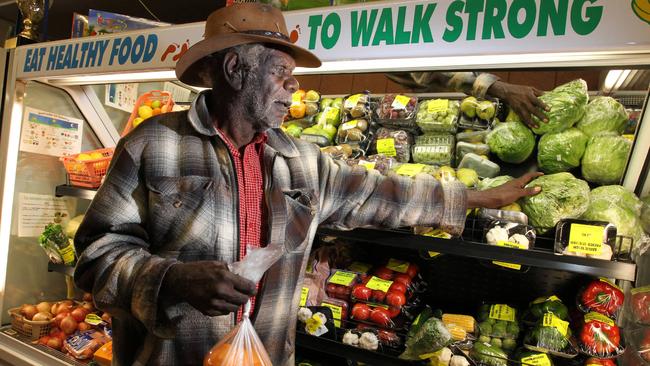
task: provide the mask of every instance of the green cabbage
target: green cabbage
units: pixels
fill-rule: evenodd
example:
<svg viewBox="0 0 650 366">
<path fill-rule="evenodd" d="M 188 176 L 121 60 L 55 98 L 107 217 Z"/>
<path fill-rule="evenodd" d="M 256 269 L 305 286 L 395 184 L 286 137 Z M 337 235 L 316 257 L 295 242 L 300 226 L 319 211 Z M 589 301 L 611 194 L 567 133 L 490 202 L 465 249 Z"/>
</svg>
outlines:
<svg viewBox="0 0 650 366">
<path fill-rule="evenodd" d="M 632 210 L 626 208 L 614 201 L 605 196 L 593 199 L 589 205 L 587 211 L 583 214 L 581 218 L 587 220 L 592 220 L 609 222 L 615 225 L 617 229 L 617 235 L 632 238 L 635 243 L 639 243 L 643 235 L 643 231 L 641 227 L 641 222 Z M 631 243 L 630 240 L 622 240 L 620 243 L 620 249 L 618 241 L 614 252 L 625 253 L 630 252 Z"/>
<path fill-rule="evenodd" d="M 646 196 L 641 199 L 642 203 L 640 217 L 640 221 L 644 230 L 646 233 L 650 233 L 650 195 Z"/>
<path fill-rule="evenodd" d="M 541 187 L 541 192 L 537 195 L 525 197 L 521 199 L 521 203 L 522 211 L 528 216 L 530 224 L 536 228 L 539 233 L 543 233 L 555 227 L 558 221 L 562 219 L 574 218 L 578 218 L 586 211 L 589 204 L 589 187 L 587 182 L 576 178 L 570 173 L 563 172 L 554 174 L 541 176 L 530 182 L 526 187 Z"/>
<path fill-rule="evenodd" d="M 608 186 L 603 186 L 593 189 L 590 194 L 591 200 L 604 199 L 631 211 L 636 215 L 640 215 L 641 207 L 643 203 L 634 193 L 619 185 L 610 185 Z"/>
<path fill-rule="evenodd" d="M 552 173 L 563 172 L 578 167 L 584 153 L 588 139 L 586 135 L 576 128 L 572 128 L 558 133 L 547 133 L 540 138 L 537 158 L 540 169 L 546 173 Z"/>
<path fill-rule="evenodd" d="M 587 85 L 583 79 L 578 79 L 559 86 L 549 92 L 544 94 L 539 98 L 551 109 L 546 113 L 548 118 L 548 123 L 541 122 L 537 117 L 533 116 L 533 120 L 538 124 L 538 128 L 533 129 L 533 132 L 540 135 L 547 133 L 560 132 L 571 127 L 583 117 L 588 100 Z"/>
<path fill-rule="evenodd" d="M 532 152 L 535 146 L 535 137 L 528 127 L 519 122 L 506 122 L 498 124 L 487 136 L 486 140 L 491 152 L 497 155 L 502 161 L 510 163 L 520 163 L 526 160 Z"/>
<path fill-rule="evenodd" d="M 576 127 L 590 137 L 602 132 L 614 132 L 620 135 L 624 130 L 628 120 L 628 116 L 624 106 L 612 97 L 599 96 L 592 99 L 587 106 L 585 113 L 581 120 L 577 123 Z"/>
<path fill-rule="evenodd" d="M 503 176 L 499 176 L 492 178 L 486 178 L 481 180 L 477 186 L 478 191 L 483 191 L 489 189 L 497 187 L 506 183 L 514 179 L 514 178 L 510 176 L 505 175 Z"/>
<path fill-rule="evenodd" d="M 623 177 L 625 170 L 629 153 L 631 148 L 631 141 L 625 138 L 612 133 L 602 133 L 591 138 L 588 143 L 582 161 L 582 176 L 589 182 L 601 184 L 615 184 L 619 183 Z"/>
</svg>

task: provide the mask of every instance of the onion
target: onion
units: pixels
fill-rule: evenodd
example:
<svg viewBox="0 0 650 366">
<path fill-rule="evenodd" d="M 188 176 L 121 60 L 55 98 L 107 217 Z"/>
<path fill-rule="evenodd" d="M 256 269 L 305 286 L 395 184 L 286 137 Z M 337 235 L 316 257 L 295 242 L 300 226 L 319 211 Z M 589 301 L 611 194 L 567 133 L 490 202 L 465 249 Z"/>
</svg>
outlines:
<svg viewBox="0 0 650 366">
<path fill-rule="evenodd" d="M 111 319 L 111 315 L 107 312 L 106 312 L 102 314 L 101 319 L 110 325 L 112 321 Z"/>
<path fill-rule="evenodd" d="M 84 302 L 83 302 L 81 306 L 89 312 L 89 313 L 95 311 L 95 308 L 93 303 L 91 302 L 86 302 L 88 301 Z"/>
<path fill-rule="evenodd" d="M 93 301 L 91 293 L 85 292 L 83 295 L 83 296 L 82 300 L 86 302 L 91 302 Z"/>
<path fill-rule="evenodd" d="M 88 312 L 85 308 L 84 308 L 80 306 L 76 308 L 69 314 L 78 322 L 83 322 Z"/>
<path fill-rule="evenodd" d="M 62 348 L 63 343 L 60 338 L 54 337 L 50 337 L 46 344 L 49 347 L 54 349 L 59 350 Z"/>
<path fill-rule="evenodd" d="M 35 321 L 50 321 L 53 317 L 53 315 L 51 313 L 47 312 L 38 312 L 38 313 L 34 315 L 32 320 Z"/>
<path fill-rule="evenodd" d="M 59 327 L 60 329 L 61 322 L 62 320 L 68 316 L 69 316 L 69 313 L 65 312 L 66 313 L 60 313 L 56 315 L 54 323 L 55 323 L 56 327 Z"/>
<path fill-rule="evenodd" d="M 61 320 L 60 328 L 64 333 L 68 335 L 74 333 L 77 329 L 78 324 L 77 323 L 74 318 L 70 315 L 66 316 L 68 317 L 63 318 L 63 320 Z"/>
<path fill-rule="evenodd" d="M 20 311 L 21 315 L 23 315 L 26 319 L 31 320 L 33 319 L 34 315 L 35 315 L 39 312 L 35 305 L 24 304 L 26 305 L 23 305 Z"/>
<path fill-rule="evenodd" d="M 48 336 L 44 336 L 40 338 L 39 337 L 38 344 L 45 345 L 46 345 L 49 340 L 52 337 Z"/>
<path fill-rule="evenodd" d="M 39 313 L 50 313 L 51 311 L 51 304 L 48 302 L 41 302 L 35 306 L 37 307 Z"/>
<path fill-rule="evenodd" d="M 91 329 L 91 325 L 87 323 L 83 322 L 79 322 L 81 323 L 78 323 L 78 327 L 77 327 L 79 331 L 84 331 L 89 330 Z"/>
<path fill-rule="evenodd" d="M 71 312 L 74 306 L 72 302 L 73 301 L 65 300 L 66 301 L 59 302 L 57 307 L 56 312 L 52 312 L 57 315 L 60 313 L 67 312 Z"/>
</svg>

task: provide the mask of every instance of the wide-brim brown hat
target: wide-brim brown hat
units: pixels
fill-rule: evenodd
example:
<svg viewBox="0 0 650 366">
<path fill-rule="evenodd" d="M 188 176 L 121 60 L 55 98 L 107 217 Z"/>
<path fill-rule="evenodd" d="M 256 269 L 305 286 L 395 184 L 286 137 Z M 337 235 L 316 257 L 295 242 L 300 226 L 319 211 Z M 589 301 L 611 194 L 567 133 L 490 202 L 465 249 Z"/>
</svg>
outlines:
<svg viewBox="0 0 650 366">
<path fill-rule="evenodd" d="M 208 80 L 200 76 L 205 66 L 205 58 L 213 53 L 242 44 L 260 43 L 278 45 L 293 57 L 297 66 L 306 67 L 319 67 L 322 63 L 314 54 L 305 49 L 291 43 L 284 18 L 280 10 L 269 5 L 257 3 L 240 3 L 214 11 L 208 18 L 205 25 L 204 39 L 195 44 L 184 53 L 177 63 L 176 68 L 176 77 L 185 84 L 202 87 L 211 87 Z"/>
</svg>

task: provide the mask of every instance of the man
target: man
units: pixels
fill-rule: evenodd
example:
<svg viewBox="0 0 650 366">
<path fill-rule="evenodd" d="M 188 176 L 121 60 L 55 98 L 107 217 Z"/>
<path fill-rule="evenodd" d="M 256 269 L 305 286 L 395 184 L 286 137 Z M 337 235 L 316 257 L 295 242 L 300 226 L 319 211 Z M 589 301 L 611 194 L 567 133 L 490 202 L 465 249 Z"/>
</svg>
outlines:
<svg viewBox="0 0 650 366">
<path fill-rule="evenodd" d="M 517 113 L 526 124 L 532 128 L 540 127 L 534 117 L 543 122 L 549 122 L 545 113 L 549 108 L 538 97 L 544 93 L 533 87 L 507 83 L 499 80 L 497 76 L 487 73 L 459 72 L 404 72 L 386 74 L 389 79 L 418 93 L 447 91 L 452 90 L 465 93 L 482 99 L 487 96 L 501 99 L 507 103 L 513 111 Z"/>
<path fill-rule="evenodd" d="M 397 176 L 385 177 L 360 167 L 352 168 L 324 156 L 315 145 L 289 138 L 278 128 L 299 85 L 291 73 L 296 65 L 315 68 L 321 63 L 313 54 L 290 43 L 282 12 L 266 5 L 248 3 L 217 10 L 206 21 L 205 39 L 190 48 L 177 64 L 177 77 L 185 83 L 213 88 L 199 94 L 189 111 L 164 114 L 146 121 L 119 142 L 105 181 L 88 210 L 74 242 L 80 256 L 74 277 L 79 287 L 92 292 L 97 307 L 113 314 L 114 365 L 200 365 L 207 351 L 232 328 L 241 315 L 240 306 L 254 295 L 253 324 L 275 365 L 293 365 L 296 316 L 303 274 L 318 224 L 344 229 L 366 226 L 396 227 L 420 224 L 438 226 L 457 234 L 463 229 L 466 207 L 499 207 L 538 190 L 522 188 L 535 175 L 530 175 L 481 194 L 466 192 L 461 183 L 442 186 L 429 175 L 413 180 Z M 268 272 L 257 290 L 255 284 L 228 271 L 227 264 L 243 259 L 247 244 L 258 246 L 267 243 L 284 245 L 285 254 Z"/>
</svg>

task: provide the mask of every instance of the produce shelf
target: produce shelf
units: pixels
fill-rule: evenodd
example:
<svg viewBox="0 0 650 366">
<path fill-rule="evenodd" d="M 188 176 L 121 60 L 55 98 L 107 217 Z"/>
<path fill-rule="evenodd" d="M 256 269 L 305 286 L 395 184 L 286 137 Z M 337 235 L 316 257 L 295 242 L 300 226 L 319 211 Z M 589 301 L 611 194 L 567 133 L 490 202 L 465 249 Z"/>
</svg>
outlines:
<svg viewBox="0 0 650 366">
<path fill-rule="evenodd" d="M 392 365 L 401 366 L 406 366 L 423 365 L 423 362 L 402 360 L 396 357 L 343 344 L 339 342 L 309 335 L 301 332 L 296 332 L 296 344 L 297 346 L 321 353 L 332 355 L 342 358 L 370 364 L 374 366 L 387 366 Z"/>
<path fill-rule="evenodd" d="M 32 344 L 30 339 L 19 334 L 11 329 L 11 326 L 5 326 L 0 328 L 0 360 L 9 362 L 9 364 L 18 366 L 27 365 L 65 365 L 82 366 L 87 365 L 73 359 L 60 352 L 42 345 Z"/>
<path fill-rule="evenodd" d="M 56 186 L 55 193 L 56 197 L 68 196 L 91 200 L 93 199 L 97 191 L 96 189 L 78 187 L 65 184 L 67 185 L 60 185 Z"/>
<path fill-rule="evenodd" d="M 635 281 L 636 271 L 636 265 L 632 263 L 592 259 L 570 256 L 556 255 L 552 251 L 533 249 L 524 251 L 458 239 L 445 239 L 416 235 L 407 232 L 399 231 L 368 229 L 358 229 L 350 231 L 342 231 L 320 228 L 318 234 L 335 236 L 344 239 L 397 248 L 430 251 L 485 260 L 494 260 L 550 269 L 559 270 L 630 281 Z"/>
<path fill-rule="evenodd" d="M 48 271 L 51 272 L 56 272 L 64 274 L 69 276 L 73 276 L 74 274 L 75 267 L 67 265 L 61 264 L 56 264 L 49 262 L 48 265 Z"/>
</svg>

